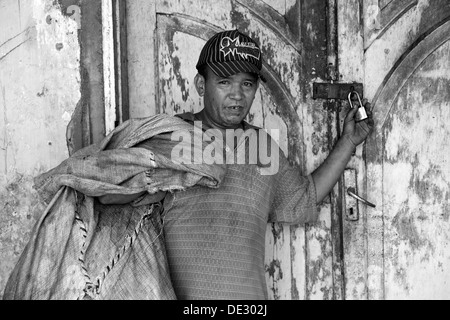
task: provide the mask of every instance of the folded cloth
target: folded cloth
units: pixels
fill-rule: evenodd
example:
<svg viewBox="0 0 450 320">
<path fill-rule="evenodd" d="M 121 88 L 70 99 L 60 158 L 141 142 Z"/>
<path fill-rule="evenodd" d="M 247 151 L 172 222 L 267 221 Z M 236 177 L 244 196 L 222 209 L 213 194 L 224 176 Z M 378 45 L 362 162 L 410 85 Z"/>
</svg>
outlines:
<svg viewBox="0 0 450 320">
<path fill-rule="evenodd" d="M 225 165 L 206 165 L 194 158 L 205 145 L 192 146 L 192 153 L 183 157 L 194 161 L 180 161 L 180 157 L 174 158 L 172 154 L 173 148 L 180 142 L 171 138 L 172 132 L 202 141 L 203 133 L 179 118 L 163 114 L 152 117 L 128 120 L 118 127 L 99 143 L 80 150 L 53 169 L 35 178 L 35 187 L 48 205 L 46 209 L 34 227 L 29 241 L 8 280 L 3 299 L 56 299 L 60 300 L 77 299 L 176 299 L 170 279 L 165 249 L 161 216 L 160 193 L 200 185 L 214 188 L 219 186 L 225 173 Z M 135 194 L 146 190 L 147 201 L 140 199 L 131 203 L 112 205 L 101 205 L 95 197 L 107 195 Z"/>
<path fill-rule="evenodd" d="M 203 131 L 179 118 L 163 114 L 150 117 L 128 120 L 119 126 L 98 144 L 94 144 L 78 151 L 55 168 L 35 178 L 35 187 L 47 204 L 62 186 L 68 186 L 89 196 L 113 195 L 118 194 L 126 195 L 146 191 L 150 194 L 160 191 L 183 189 L 197 184 L 212 187 L 218 187 L 225 173 L 226 166 L 218 164 L 212 165 L 204 164 L 202 160 L 203 149 L 207 144 Z M 191 150 L 189 154 L 185 153 L 173 155 L 174 147 L 185 145 L 184 150 Z M 179 141 L 171 137 L 184 137 L 185 141 Z M 201 141 L 201 143 L 190 143 L 195 141 Z"/>
</svg>

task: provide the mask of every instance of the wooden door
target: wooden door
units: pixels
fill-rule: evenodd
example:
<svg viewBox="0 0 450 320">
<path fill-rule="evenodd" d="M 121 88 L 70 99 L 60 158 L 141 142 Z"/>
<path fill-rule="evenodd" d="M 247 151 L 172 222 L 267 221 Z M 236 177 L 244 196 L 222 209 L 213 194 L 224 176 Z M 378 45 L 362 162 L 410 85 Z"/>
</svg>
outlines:
<svg viewBox="0 0 450 320">
<path fill-rule="evenodd" d="M 323 161 L 334 131 L 334 123 L 324 126 L 330 116 L 320 102 L 312 101 L 310 91 L 311 82 L 318 77 L 325 78 L 326 68 L 325 1 L 275 0 L 207 0 L 165 1 L 129 0 L 127 4 L 128 79 L 129 109 L 130 117 L 142 117 L 162 113 L 174 114 L 189 111 L 199 111 L 202 107 L 202 101 L 195 89 L 193 80 L 196 73 L 195 67 L 200 51 L 206 40 L 218 31 L 237 28 L 249 35 L 260 43 L 264 57 L 263 71 L 267 79 L 260 87 L 248 119 L 250 123 L 269 129 L 280 129 L 279 144 L 291 162 L 306 174 Z M 339 297 L 340 293 L 339 270 L 333 239 L 331 214 L 333 205 L 328 200 L 321 208 L 320 222 L 314 226 L 288 226 L 277 224 L 269 224 L 267 230 L 266 275 L 270 299 L 330 299 Z"/>
<path fill-rule="evenodd" d="M 357 1 L 345 0 L 340 11 L 338 21 L 341 25 L 339 35 L 341 64 L 340 69 L 344 76 L 357 72 L 364 81 L 365 96 L 373 102 L 373 111 L 376 124 L 375 132 L 366 143 L 363 161 L 351 163 L 361 173 L 358 180 L 360 195 L 377 205 L 375 209 L 359 204 L 361 218 L 355 222 L 345 221 L 344 236 L 346 299 L 450 299 L 450 159 L 450 10 L 450 2 L 446 0 L 427 1 L 397 0 L 364 1 L 364 5 L 361 9 Z M 359 50 L 349 53 L 349 44 L 356 42 Z M 364 18 L 363 27 L 354 17 Z"/>
</svg>

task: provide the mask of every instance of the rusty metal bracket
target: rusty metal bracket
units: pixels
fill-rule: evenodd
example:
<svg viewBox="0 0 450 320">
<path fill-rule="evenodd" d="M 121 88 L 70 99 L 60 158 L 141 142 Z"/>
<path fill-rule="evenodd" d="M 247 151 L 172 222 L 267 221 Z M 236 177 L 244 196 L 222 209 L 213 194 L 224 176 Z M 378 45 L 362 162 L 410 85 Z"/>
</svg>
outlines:
<svg viewBox="0 0 450 320">
<path fill-rule="evenodd" d="M 362 98 L 363 94 L 363 83 L 331 83 L 323 82 L 325 83 L 314 82 L 313 85 L 313 99 L 330 99 L 347 100 L 349 92 L 356 91 Z"/>
</svg>

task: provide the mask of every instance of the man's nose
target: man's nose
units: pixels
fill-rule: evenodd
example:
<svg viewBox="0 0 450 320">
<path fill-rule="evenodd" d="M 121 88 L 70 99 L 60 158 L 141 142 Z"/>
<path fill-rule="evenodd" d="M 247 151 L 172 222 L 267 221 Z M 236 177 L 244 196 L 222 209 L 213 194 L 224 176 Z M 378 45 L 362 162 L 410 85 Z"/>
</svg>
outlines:
<svg viewBox="0 0 450 320">
<path fill-rule="evenodd" d="M 232 99 L 237 100 L 241 100 L 243 97 L 243 90 L 240 84 L 233 84 L 232 88 L 231 89 L 231 93 L 230 95 Z"/>
</svg>

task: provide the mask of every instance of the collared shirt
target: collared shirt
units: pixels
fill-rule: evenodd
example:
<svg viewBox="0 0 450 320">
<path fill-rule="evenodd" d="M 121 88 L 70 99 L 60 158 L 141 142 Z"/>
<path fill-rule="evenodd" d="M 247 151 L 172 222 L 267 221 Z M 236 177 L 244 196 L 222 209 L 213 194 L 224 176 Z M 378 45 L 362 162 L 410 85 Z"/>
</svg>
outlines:
<svg viewBox="0 0 450 320">
<path fill-rule="evenodd" d="M 178 299 L 268 299 L 265 277 L 264 257 L 265 251 L 265 235 L 268 222 L 282 222 L 292 224 L 302 224 L 316 221 L 317 215 L 315 187 L 311 176 L 302 176 L 297 168 L 291 166 L 280 149 L 279 158 L 279 169 L 274 175 L 262 174 L 263 167 L 259 164 L 227 164 L 227 172 L 219 188 L 211 188 L 197 186 L 168 194 L 164 202 L 164 228 L 167 254 L 172 282 Z M 244 129 L 255 128 L 245 124 Z M 183 116 L 189 122 L 189 117 Z"/>
</svg>

